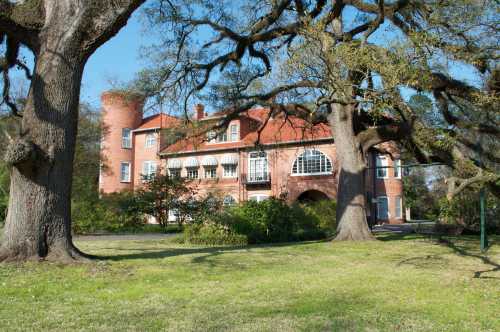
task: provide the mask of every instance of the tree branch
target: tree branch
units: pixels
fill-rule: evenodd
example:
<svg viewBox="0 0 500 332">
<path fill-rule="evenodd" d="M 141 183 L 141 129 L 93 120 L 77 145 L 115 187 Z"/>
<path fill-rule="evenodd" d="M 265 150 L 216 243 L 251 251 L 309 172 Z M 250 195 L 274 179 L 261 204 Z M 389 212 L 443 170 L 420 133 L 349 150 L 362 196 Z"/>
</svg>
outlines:
<svg viewBox="0 0 500 332">
<path fill-rule="evenodd" d="M 396 122 L 391 124 L 373 127 L 369 127 L 369 128 L 362 131 L 357 135 L 358 138 L 364 153 L 368 152 L 370 148 L 376 145 L 387 141 L 396 140 L 400 140 L 410 135 L 412 130 L 411 125 L 405 122 L 401 122 L 397 123 Z"/>
</svg>

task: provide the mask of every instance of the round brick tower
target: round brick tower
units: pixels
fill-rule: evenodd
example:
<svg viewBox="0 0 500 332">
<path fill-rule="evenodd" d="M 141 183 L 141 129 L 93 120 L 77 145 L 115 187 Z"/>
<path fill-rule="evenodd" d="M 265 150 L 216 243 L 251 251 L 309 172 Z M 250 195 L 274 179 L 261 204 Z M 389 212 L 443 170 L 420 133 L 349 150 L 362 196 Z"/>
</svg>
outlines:
<svg viewBox="0 0 500 332">
<path fill-rule="evenodd" d="M 103 128 L 103 136 L 101 144 L 101 157 L 103 166 L 101 170 L 99 186 L 100 193 L 109 193 L 133 189 L 134 149 L 132 130 L 140 126 L 142 119 L 142 111 L 144 103 L 144 97 L 138 94 L 133 94 L 126 92 L 114 91 L 106 92 L 101 95 L 102 110 L 101 121 Z"/>
</svg>

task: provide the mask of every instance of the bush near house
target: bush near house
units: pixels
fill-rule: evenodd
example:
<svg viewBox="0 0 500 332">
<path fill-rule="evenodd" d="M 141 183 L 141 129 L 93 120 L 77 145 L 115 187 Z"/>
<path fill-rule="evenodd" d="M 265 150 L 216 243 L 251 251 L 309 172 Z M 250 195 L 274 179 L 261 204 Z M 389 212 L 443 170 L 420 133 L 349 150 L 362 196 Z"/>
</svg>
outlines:
<svg viewBox="0 0 500 332">
<path fill-rule="evenodd" d="M 132 232 L 140 230 L 145 225 L 144 220 L 138 208 L 134 194 L 130 192 L 124 192 L 107 195 L 99 199 L 87 200 L 78 200 L 72 202 L 72 219 L 73 217 L 72 228 L 73 232 L 77 234 L 86 234 L 104 232 Z"/>
<path fill-rule="evenodd" d="M 288 205 L 283 199 L 273 198 L 261 202 L 247 201 L 237 206 L 228 208 L 212 215 L 199 223 L 194 223 L 186 226 L 184 232 L 184 241 L 193 244 L 228 245 L 241 245 L 241 237 L 245 238 L 245 242 L 249 244 L 287 242 L 323 239 L 333 234 L 335 230 L 335 202 L 329 201 L 318 202 L 304 205 L 300 204 Z"/>
</svg>

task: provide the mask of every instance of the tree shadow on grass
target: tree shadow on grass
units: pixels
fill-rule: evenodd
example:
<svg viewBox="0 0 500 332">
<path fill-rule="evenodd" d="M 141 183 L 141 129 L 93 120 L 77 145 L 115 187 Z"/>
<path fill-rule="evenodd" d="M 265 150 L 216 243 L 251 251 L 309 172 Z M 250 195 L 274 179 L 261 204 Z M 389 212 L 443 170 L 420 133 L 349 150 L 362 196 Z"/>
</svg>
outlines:
<svg viewBox="0 0 500 332">
<path fill-rule="evenodd" d="M 460 236 L 446 237 L 441 235 L 433 234 L 424 235 L 422 234 L 382 234 L 376 237 L 382 241 L 396 241 L 422 239 L 428 240 L 435 244 L 448 247 L 457 255 L 475 258 L 481 260 L 483 264 L 491 266 L 491 269 L 483 270 L 474 272 L 474 278 L 491 279 L 500 279 L 499 277 L 483 276 L 484 273 L 500 272 L 500 264 L 494 261 L 486 255 L 472 252 L 478 249 L 479 245 L 478 236 Z M 406 259 L 398 263 L 398 265 L 407 264 L 413 265 L 417 267 L 425 267 L 430 265 L 443 264 L 445 263 L 445 259 L 439 256 L 442 255 L 426 255 L 407 259 Z M 497 242 L 493 236 L 490 240 L 490 247 Z"/>
<path fill-rule="evenodd" d="M 152 248 L 100 248 L 102 249 L 130 251 L 135 250 L 140 252 L 136 253 L 122 254 L 105 256 L 101 255 L 95 256 L 97 260 L 117 261 L 141 259 L 160 259 L 184 255 L 201 254 L 206 254 L 205 258 L 216 256 L 224 253 L 236 251 L 243 251 L 248 253 L 252 251 L 252 249 L 266 248 L 275 248 L 308 245 L 308 244 L 324 242 L 326 241 L 309 241 L 307 242 L 292 242 L 268 244 L 262 244 L 243 246 L 221 246 L 211 247 L 189 248 L 171 248 L 164 250 L 159 250 Z M 195 258 L 193 262 L 201 262 L 203 258 Z M 266 254 L 273 253 L 266 251 Z"/>
<path fill-rule="evenodd" d="M 487 270 L 475 271 L 474 274 L 474 278 L 491 279 L 500 279 L 500 277 L 496 277 L 484 276 L 481 274 L 500 271 L 500 265 L 487 256 L 482 254 L 477 254 L 470 252 L 471 248 L 471 242 L 476 243 L 477 245 L 477 240 L 473 241 L 470 237 L 466 237 L 463 241 L 460 237 L 460 241 L 463 245 L 457 244 L 458 241 L 453 242 L 451 239 L 441 238 L 439 241 L 439 243 L 446 246 L 454 251 L 458 255 L 470 257 L 475 258 L 481 260 L 483 264 L 491 266 L 492 268 Z M 493 244 L 491 242 L 490 246 Z"/>
</svg>

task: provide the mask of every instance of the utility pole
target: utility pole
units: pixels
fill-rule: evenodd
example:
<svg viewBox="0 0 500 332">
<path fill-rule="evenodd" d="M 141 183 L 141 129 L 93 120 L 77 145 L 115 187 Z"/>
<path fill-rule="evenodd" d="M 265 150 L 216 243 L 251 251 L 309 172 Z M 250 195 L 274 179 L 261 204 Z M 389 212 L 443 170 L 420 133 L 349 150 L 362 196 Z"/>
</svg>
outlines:
<svg viewBox="0 0 500 332">
<path fill-rule="evenodd" d="M 484 188 L 481 188 L 480 193 L 480 242 L 480 246 L 481 252 L 483 252 L 487 250 L 488 246 L 488 241 L 486 231 L 485 209 L 485 196 L 486 194 Z"/>
</svg>

